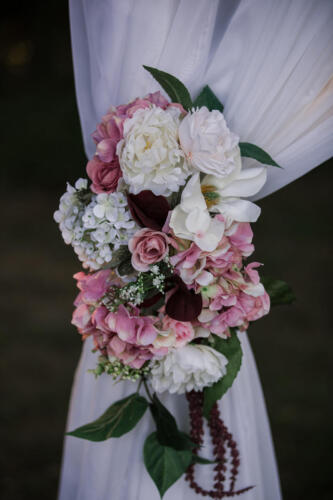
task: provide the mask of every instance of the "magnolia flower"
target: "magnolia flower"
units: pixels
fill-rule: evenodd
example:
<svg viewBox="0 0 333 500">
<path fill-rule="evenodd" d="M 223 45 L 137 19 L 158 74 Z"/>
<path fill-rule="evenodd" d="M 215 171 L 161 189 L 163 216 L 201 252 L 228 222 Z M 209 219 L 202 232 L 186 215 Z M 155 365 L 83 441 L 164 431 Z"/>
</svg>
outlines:
<svg viewBox="0 0 333 500">
<path fill-rule="evenodd" d="M 178 132 L 181 110 L 171 105 L 166 111 L 153 105 L 148 108 L 136 111 L 132 117 L 124 121 L 124 139 L 117 144 L 117 152 L 124 179 L 130 188 L 130 192 L 136 194 L 143 190 L 150 190 L 156 195 L 169 195 L 173 192 L 177 192 L 180 186 L 184 184 L 190 172 L 188 165 L 184 160 L 184 155 L 178 144 Z"/>
<path fill-rule="evenodd" d="M 240 158 L 237 166 L 230 176 L 224 178 L 213 175 L 209 175 L 205 176 L 202 182 L 202 191 L 210 211 L 220 213 L 229 221 L 233 220 L 240 222 L 255 222 L 259 217 L 261 210 L 257 205 L 249 201 L 240 198 L 252 196 L 258 192 L 266 182 L 267 174 L 266 167 L 255 167 L 242 170 Z"/>
<path fill-rule="evenodd" d="M 226 122 L 222 113 L 216 110 L 210 111 L 204 106 L 187 114 L 183 120 L 179 128 L 179 137 L 181 146 L 186 156 L 188 162 L 195 168 L 202 172 L 224 178 L 232 173 L 236 169 L 240 159 L 240 150 L 238 146 L 239 138 L 228 129 Z"/>
<path fill-rule="evenodd" d="M 180 394 L 194 390 L 201 391 L 204 387 L 211 386 L 226 374 L 227 358 L 219 352 L 208 346 L 197 344 L 188 344 L 181 348 L 170 350 L 168 354 L 160 360 L 152 363 L 151 376 L 151 382 L 153 389 L 157 392 L 163 392 L 167 390 L 171 393 L 176 393 Z"/>
<path fill-rule="evenodd" d="M 215 250 L 223 235 L 225 227 L 224 222 L 210 216 L 205 199 L 201 191 L 199 174 L 197 173 L 189 180 L 182 194 L 181 202 L 172 212 L 169 224 L 176 236 L 195 242 L 198 247 L 203 250 L 209 252 Z"/>
</svg>

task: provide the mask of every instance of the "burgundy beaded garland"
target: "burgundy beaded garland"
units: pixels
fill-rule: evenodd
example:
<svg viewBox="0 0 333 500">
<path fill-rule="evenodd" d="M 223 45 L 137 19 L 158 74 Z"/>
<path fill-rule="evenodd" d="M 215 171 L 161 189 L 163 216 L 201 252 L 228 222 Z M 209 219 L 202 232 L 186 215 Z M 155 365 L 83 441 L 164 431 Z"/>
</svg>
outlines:
<svg viewBox="0 0 333 500">
<path fill-rule="evenodd" d="M 203 496 L 207 496 L 218 499 L 240 495 L 253 488 L 253 486 L 246 487 L 235 491 L 235 485 L 238 474 L 238 469 L 240 464 L 239 455 L 236 442 L 233 439 L 231 434 L 220 417 L 220 413 L 216 402 L 211 411 L 208 424 L 213 445 L 214 456 L 218 462 L 214 468 L 214 489 L 210 490 L 206 490 L 199 486 L 194 477 L 194 465 L 191 465 L 188 469 L 185 477 L 191 487 L 197 493 Z M 200 445 L 192 452 L 197 454 L 199 446 L 203 444 L 204 427 L 203 426 L 203 393 L 192 391 L 186 394 L 189 404 L 189 408 L 191 427 L 191 437 L 194 443 Z M 227 449 L 229 447 L 231 464 L 230 465 L 229 490 L 225 489 L 225 483 L 227 479 L 227 471 L 228 461 L 226 455 Z"/>
</svg>

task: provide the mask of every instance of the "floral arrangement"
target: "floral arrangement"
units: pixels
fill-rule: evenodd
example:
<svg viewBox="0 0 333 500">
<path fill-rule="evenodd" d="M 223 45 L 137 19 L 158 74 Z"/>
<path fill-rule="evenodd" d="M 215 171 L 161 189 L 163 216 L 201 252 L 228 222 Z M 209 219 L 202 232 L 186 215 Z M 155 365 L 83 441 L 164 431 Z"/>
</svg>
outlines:
<svg viewBox="0 0 333 500">
<path fill-rule="evenodd" d="M 161 495 L 183 474 L 196 492 L 214 498 L 238 495 L 251 487 L 235 488 L 240 459 L 237 446 L 221 419 L 217 402 L 231 386 L 241 366 L 242 352 L 239 338 L 252 322 L 267 314 L 271 303 L 286 303 L 294 299 L 291 290 L 284 282 L 260 278 L 258 271 L 261 264 L 247 261 L 254 249 L 251 224 L 259 218 L 261 208 L 246 199 L 259 191 L 266 181 L 267 165 L 278 167 L 274 160 L 256 145 L 239 142 L 239 137 L 229 130 L 223 114 L 223 106 L 207 85 L 193 103 L 186 87 L 173 76 L 150 67 L 145 67 L 162 86 L 172 101 L 157 92 L 110 109 L 93 134 L 97 152 L 87 165 L 88 179 L 79 179 L 73 188 L 69 183 L 54 216 L 66 243 L 72 245 L 86 271 L 74 274 L 79 290 L 72 321 L 84 339 L 92 337 L 98 358 L 93 373 L 97 376 L 108 374 L 115 380 L 129 380 L 138 383 L 136 392 L 111 406 L 99 419 L 69 433 L 73 436 L 96 441 L 119 437 L 133 429 L 149 407 L 156 424 L 156 431 L 147 437 L 144 447 L 144 462 Z M 157 394 L 165 391 L 187 395 L 192 426 L 190 436 L 180 431 L 174 418 L 159 400 Z M 214 488 L 206 492 L 194 479 L 195 464 L 214 464 L 215 476 Z M 203 418 L 207 419 L 214 447 L 214 457 L 201 457 Z M 253 158 L 265 165 L 242 169 L 243 156 Z M 145 388 L 147 398 L 140 393 Z"/>
</svg>

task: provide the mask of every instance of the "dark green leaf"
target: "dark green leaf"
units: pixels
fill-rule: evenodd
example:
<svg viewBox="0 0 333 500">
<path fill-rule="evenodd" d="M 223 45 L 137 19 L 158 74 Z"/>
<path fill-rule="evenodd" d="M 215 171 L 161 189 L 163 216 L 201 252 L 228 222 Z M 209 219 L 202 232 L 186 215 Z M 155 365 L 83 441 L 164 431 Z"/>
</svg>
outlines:
<svg viewBox="0 0 333 500">
<path fill-rule="evenodd" d="M 121 245 L 118 250 L 113 251 L 112 254 L 112 259 L 109 265 L 109 267 L 114 268 L 119 266 L 122 262 L 130 260 L 131 256 L 131 254 L 127 246 L 125 245 Z"/>
<path fill-rule="evenodd" d="M 118 401 L 109 407 L 104 414 L 95 421 L 78 428 L 72 432 L 66 433 L 69 435 L 92 441 L 103 441 L 112 437 L 119 437 L 132 430 L 143 416 L 148 406 L 147 400 L 138 394 L 134 393 L 126 398 Z"/>
<path fill-rule="evenodd" d="M 217 111 L 223 112 L 224 107 L 223 105 L 216 96 L 207 84 L 202 90 L 193 103 L 193 107 L 199 107 L 206 106 L 210 111 L 215 110 L 219 110 Z"/>
<path fill-rule="evenodd" d="M 122 261 L 118 267 L 118 272 L 120 276 L 126 276 L 130 275 L 134 272 L 134 268 L 132 266 L 131 262 L 131 258 L 129 258 L 129 259 Z"/>
<path fill-rule="evenodd" d="M 216 459 L 215 461 L 209 460 L 205 458 L 198 456 L 194 454 L 192 456 L 192 463 L 194 464 L 196 463 L 205 465 L 205 464 L 209 465 L 210 464 L 215 464 L 217 463 Z"/>
<path fill-rule="evenodd" d="M 242 357 L 242 351 L 240 343 L 235 330 L 231 329 L 231 337 L 227 339 L 223 339 L 214 335 L 214 343 L 213 348 L 220 352 L 228 359 L 227 372 L 220 380 L 210 387 L 206 387 L 204 390 L 204 403 L 203 412 L 206 417 L 209 418 L 211 408 L 213 407 L 214 403 L 220 399 L 231 386 L 237 375 L 241 365 Z"/>
<path fill-rule="evenodd" d="M 166 491 L 186 472 L 192 461 L 192 455 L 191 451 L 185 450 L 176 450 L 170 447 L 161 445 L 157 437 L 157 433 L 153 432 L 146 440 L 144 446 L 144 463 L 149 474 L 157 487 L 161 497 L 162 498 Z"/>
<path fill-rule="evenodd" d="M 245 143 L 239 143 L 240 150 L 241 152 L 241 156 L 246 157 L 252 158 L 263 164 L 277 167 L 282 168 L 273 160 L 271 156 L 262 149 L 259 147 L 253 144 L 243 142 Z"/>
<path fill-rule="evenodd" d="M 289 304 L 293 303 L 296 299 L 295 295 L 291 287 L 285 282 L 281 280 L 277 280 L 267 276 L 263 276 L 261 279 L 262 283 L 270 297 L 272 306 L 277 305 L 285 304 Z"/>
<path fill-rule="evenodd" d="M 149 405 L 157 428 L 157 437 L 161 445 L 171 447 L 177 450 L 192 450 L 196 445 L 191 440 L 189 436 L 184 433 L 179 431 L 176 421 L 172 414 L 165 408 L 154 393 L 153 399 L 153 403 Z"/>
<path fill-rule="evenodd" d="M 152 75 L 166 92 L 169 96 L 172 102 L 179 103 L 187 110 L 192 109 L 192 102 L 190 94 L 188 90 L 181 81 L 172 75 L 154 68 L 144 65 L 143 67 Z"/>
</svg>

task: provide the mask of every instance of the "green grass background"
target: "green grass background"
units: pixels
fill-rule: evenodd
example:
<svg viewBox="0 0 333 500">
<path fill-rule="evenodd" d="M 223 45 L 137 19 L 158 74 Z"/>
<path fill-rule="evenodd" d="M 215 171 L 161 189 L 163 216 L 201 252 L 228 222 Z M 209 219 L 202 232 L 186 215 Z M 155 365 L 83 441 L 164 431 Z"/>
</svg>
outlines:
<svg viewBox="0 0 333 500">
<path fill-rule="evenodd" d="M 0 499 L 8 500 L 55 499 L 58 479 L 66 414 L 73 374 L 81 348 L 81 338 L 70 325 L 75 286 L 71 277 L 80 267 L 70 247 L 64 245 L 52 216 L 66 180 L 73 181 L 84 172 L 85 164 L 74 93 L 66 1 L 13 2 L 5 7 L 0 25 L 1 183 L 1 284 L 0 369 L 1 391 L 0 420 Z M 332 494 L 332 422 L 331 371 L 333 346 L 332 321 L 332 162 L 328 162 L 306 176 L 260 202 L 264 212 L 255 227 L 256 259 L 265 263 L 265 272 L 290 282 L 297 296 L 297 303 L 290 307 L 280 307 L 251 327 L 250 335 L 263 385 L 276 448 L 285 500 L 330 499 Z"/>
</svg>

